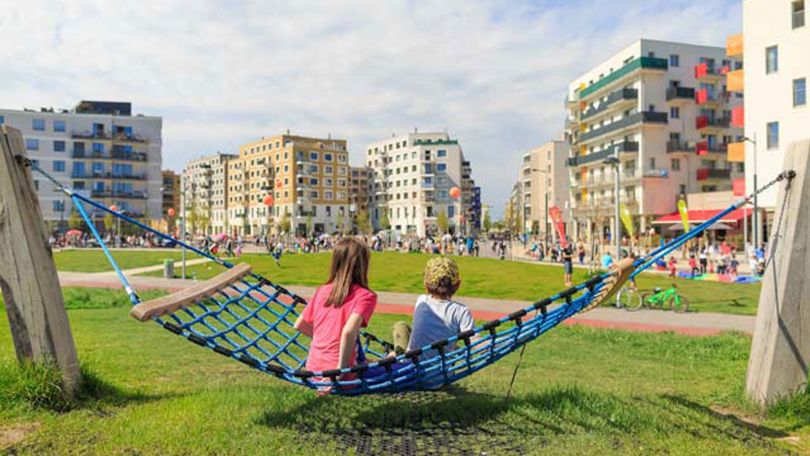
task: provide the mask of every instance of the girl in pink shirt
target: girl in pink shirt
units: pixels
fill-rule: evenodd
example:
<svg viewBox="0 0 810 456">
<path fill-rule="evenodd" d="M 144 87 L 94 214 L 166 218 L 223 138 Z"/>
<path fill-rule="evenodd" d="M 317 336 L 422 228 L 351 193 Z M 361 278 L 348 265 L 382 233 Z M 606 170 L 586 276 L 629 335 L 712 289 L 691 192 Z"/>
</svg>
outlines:
<svg viewBox="0 0 810 456">
<path fill-rule="evenodd" d="M 296 322 L 295 327 L 298 331 L 312 338 L 305 368 L 310 371 L 320 371 L 352 367 L 357 363 L 356 343 L 361 327 L 367 326 L 377 303 L 377 295 L 368 289 L 368 271 L 370 252 L 364 243 L 354 238 L 345 238 L 338 242 L 333 252 L 330 273 L 327 283 L 317 289 L 314 295 Z"/>
</svg>

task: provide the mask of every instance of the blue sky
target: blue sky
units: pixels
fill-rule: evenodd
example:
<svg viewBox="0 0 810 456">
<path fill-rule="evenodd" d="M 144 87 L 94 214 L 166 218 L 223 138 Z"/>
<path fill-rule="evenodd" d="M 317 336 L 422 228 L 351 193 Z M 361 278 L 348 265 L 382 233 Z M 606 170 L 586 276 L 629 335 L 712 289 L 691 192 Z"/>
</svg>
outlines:
<svg viewBox="0 0 810 456">
<path fill-rule="evenodd" d="M 741 26 L 741 0 L 693 0 L 405 1 L 159 1 L 117 2 L 103 0 L 39 1 L 28 2 L 0 0 L 5 14 L 0 17 L 0 62 L 0 105 L 5 108 L 71 107 L 80 99 L 129 100 L 137 112 L 164 117 L 163 167 L 180 170 L 186 160 L 217 151 L 234 152 L 239 144 L 288 129 L 298 134 L 347 138 L 354 163 L 361 163 L 365 144 L 408 131 L 446 131 L 460 140 L 486 200 L 499 214 L 515 178 L 523 151 L 562 135 L 563 101 L 569 81 L 621 48 L 642 37 L 723 46 L 727 35 L 739 33 Z"/>
</svg>

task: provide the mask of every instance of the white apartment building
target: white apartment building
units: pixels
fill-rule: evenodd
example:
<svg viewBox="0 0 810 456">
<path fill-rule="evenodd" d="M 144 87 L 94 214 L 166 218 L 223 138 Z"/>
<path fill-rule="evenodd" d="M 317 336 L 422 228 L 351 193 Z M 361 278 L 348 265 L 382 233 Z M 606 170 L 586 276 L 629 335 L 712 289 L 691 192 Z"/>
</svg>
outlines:
<svg viewBox="0 0 810 456">
<path fill-rule="evenodd" d="M 0 109 L 0 122 L 22 131 L 28 156 L 59 181 L 67 183 L 75 189 L 108 206 L 114 205 L 129 215 L 148 220 L 162 219 L 161 171 L 162 155 L 162 118 L 152 116 L 132 115 L 130 102 L 81 101 L 73 110 L 48 108 L 18 110 Z M 72 201 L 35 173 L 34 178 L 44 219 L 52 226 L 65 225 L 72 211 Z"/>
<path fill-rule="evenodd" d="M 762 186 L 777 176 L 783 169 L 784 152 L 796 141 L 810 139 L 810 109 L 808 105 L 807 86 L 810 75 L 810 27 L 806 1 L 800 0 L 743 0 L 743 44 L 745 107 L 744 118 L 745 136 L 755 142 L 745 142 L 746 191 L 754 190 L 754 172 L 758 177 L 758 185 Z M 759 205 L 768 212 L 764 227 L 770 226 L 777 201 L 777 188 L 773 187 L 759 196 Z M 759 222 L 759 231 L 763 233 L 763 223 Z"/>
<path fill-rule="evenodd" d="M 574 237 L 607 240 L 614 222 L 616 167 L 609 162 L 618 158 L 621 202 L 628 207 L 639 230 L 647 230 L 654 218 L 675 212 L 678 197 L 690 193 L 724 191 L 730 190 L 734 179 L 743 177 L 743 163 L 730 164 L 727 159 L 728 144 L 739 140 L 743 130 L 731 126 L 731 110 L 743 102 L 740 94 L 730 94 L 726 89 L 724 73 L 738 69 L 739 62 L 726 56 L 726 47 L 712 47 L 642 39 L 625 48 L 572 82 L 567 95 L 566 138 L 571 147 L 569 161 L 572 211 L 574 220 Z"/>
<path fill-rule="evenodd" d="M 457 140 L 450 138 L 447 133 L 413 133 L 403 136 L 396 136 L 370 144 L 366 148 L 366 165 L 371 171 L 369 178 L 369 209 L 374 229 L 380 229 L 386 210 L 390 228 L 403 234 L 412 234 L 420 237 L 438 232 L 437 218 L 442 211 L 448 218 L 449 231 L 455 233 L 471 233 L 470 218 L 471 203 L 474 199 L 474 183 L 471 177 L 471 165 L 464 157 L 462 149 Z M 457 199 L 451 198 L 451 190 L 457 186 L 461 191 L 461 197 Z"/>
<path fill-rule="evenodd" d="M 570 224 L 571 220 L 570 203 L 569 172 L 567 166 L 570 148 L 567 142 L 559 140 L 554 140 L 531 150 L 523 155 L 522 162 L 518 177 L 519 192 L 521 199 L 520 206 L 523 210 L 522 219 L 524 226 L 524 232 L 535 234 L 551 234 L 556 237 L 556 232 L 551 228 L 552 224 L 549 214 L 550 208 L 557 206 L 561 211 L 566 225 Z"/>
<path fill-rule="evenodd" d="M 193 221 L 195 226 L 187 225 L 187 232 L 210 235 L 229 232 L 229 226 L 227 214 L 228 182 L 227 166 L 229 161 L 236 159 L 239 155 L 218 153 L 191 160 L 187 163 L 181 175 L 180 192 L 181 204 L 186 204 L 186 221 Z M 178 218 L 183 214 L 177 214 Z"/>
</svg>

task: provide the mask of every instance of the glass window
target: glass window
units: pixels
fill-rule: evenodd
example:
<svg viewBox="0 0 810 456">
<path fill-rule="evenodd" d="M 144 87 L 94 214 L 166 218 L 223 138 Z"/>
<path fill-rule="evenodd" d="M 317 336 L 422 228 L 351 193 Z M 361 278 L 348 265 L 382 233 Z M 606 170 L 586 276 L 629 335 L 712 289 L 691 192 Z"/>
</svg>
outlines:
<svg viewBox="0 0 810 456">
<path fill-rule="evenodd" d="M 53 130 L 56 132 L 64 132 L 65 130 L 66 124 L 65 126 L 65 121 L 61 120 L 54 120 L 53 125 Z"/>
<path fill-rule="evenodd" d="M 104 144 L 102 143 L 92 143 L 92 151 L 95 153 L 104 153 Z"/>
<path fill-rule="evenodd" d="M 64 172 L 65 170 L 65 161 L 60 160 L 56 160 L 54 161 L 53 162 L 53 166 L 52 170 L 55 172 Z"/>
<path fill-rule="evenodd" d="M 0 125 L 4 124 L 4 116 L 0 115 Z"/>
<path fill-rule="evenodd" d="M 767 149 L 775 149 L 779 147 L 779 122 L 771 122 L 767 124 Z"/>
<path fill-rule="evenodd" d="M 437 150 L 437 157 L 441 158 L 442 157 L 446 157 L 447 153 L 446 150 L 442 149 L 438 149 L 440 150 Z"/>
<path fill-rule="evenodd" d="M 448 205 L 447 208 L 447 217 L 451 219 L 455 217 L 455 206 L 453 205 Z"/>
<path fill-rule="evenodd" d="M 446 171 L 447 165 L 444 163 L 440 163 L 438 164 L 437 165 L 437 171 L 442 172 Z"/>
<path fill-rule="evenodd" d="M 325 153 L 323 157 L 324 161 L 332 161 L 332 154 L 328 153 Z"/>
<path fill-rule="evenodd" d="M 28 138 L 26 140 L 26 149 L 29 150 L 39 150 L 39 143 L 38 139 Z"/>
<path fill-rule="evenodd" d="M 805 0 L 795 0 L 792 5 L 792 26 L 794 29 L 805 26 Z"/>
<path fill-rule="evenodd" d="M 671 169 L 674 171 L 679 171 L 680 169 L 680 159 L 673 158 L 672 160 L 671 158 Z"/>
<path fill-rule="evenodd" d="M 673 55 L 670 55 L 669 64 L 669 66 L 674 67 L 679 67 L 679 55 L 675 54 L 671 54 Z"/>
<path fill-rule="evenodd" d="M 52 202 L 52 208 L 54 212 L 63 212 L 64 210 L 64 200 L 55 200 L 53 201 Z"/>
<path fill-rule="evenodd" d="M 54 152 L 65 152 L 66 148 L 65 141 L 57 140 L 56 139 L 53 143 L 53 148 Z"/>
<path fill-rule="evenodd" d="M 310 152 L 310 160 L 317 161 L 318 159 L 318 152 Z"/>
<path fill-rule="evenodd" d="M 795 79 L 793 82 L 793 106 L 801 106 L 806 105 L 806 81 L 805 77 L 800 79 Z"/>
<path fill-rule="evenodd" d="M 772 46 L 767 48 L 766 49 L 766 73 L 770 74 L 778 71 L 778 46 Z"/>
<path fill-rule="evenodd" d="M 670 118 L 675 119 L 679 119 L 680 117 L 680 112 L 679 107 L 672 106 L 670 110 Z"/>
<path fill-rule="evenodd" d="M 40 131 L 44 131 L 45 129 L 45 120 L 43 119 L 32 119 L 32 126 L 33 130 Z"/>
</svg>

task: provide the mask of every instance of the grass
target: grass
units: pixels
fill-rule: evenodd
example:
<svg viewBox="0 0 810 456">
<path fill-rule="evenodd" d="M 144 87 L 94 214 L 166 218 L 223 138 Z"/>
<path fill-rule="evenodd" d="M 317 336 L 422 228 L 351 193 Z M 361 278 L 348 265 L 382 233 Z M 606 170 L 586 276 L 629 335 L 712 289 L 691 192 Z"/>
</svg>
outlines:
<svg viewBox="0 0 810 456">
<path fill-rule="evenodd" d="M 563 288 L 562 267 L 467 257 L 455 257 L 459 264 L 462 276 L 462 285 L 457 295 L 498 299 L 508 299 L 532 301 L 552 294 Z M 670 278 L 656 274 L 644 274 L 639 277 L 638 284 L 641 289 L 666 288 L 675 283 L 682 294 L 689 298 L 691 311 L 755 315 L 760 289 L 760 284 L 743 285 L 719 283 Z M 317 286 L 323 283 L 329 269 L 330 253 L 301 255 L 287 255 L 282 258 L 282 266 L 277 268 L 271 256 L 264 254 L 244 254 L 236 261 L 250 263 L 255 271 L 280 284 Z M 423 254 L 375 253 L 371 257 L 370 284 L 373 290 L 419 294 L 423 292 L 422 277 L 423 269 L 428 256 Z M 189 267 L 188 273 L 199 279 L 210 278 L 222 271 L 218 265 L 204 264 Z M 586 270 L 575 268 L 573 281 L 577 283 L 586 279 Z M 147 273 L 159 277 L 163 272 Z"/>
<path fill-rule="evenodd" d="M 420 454 L 428 451 L 500 454 L 783 454 L 790 451 L 810 451 L 810 421 L 803 402 L 786 403 L 776 417 L 753 427 L 726 412 L 751 413 L 741 396 L 750 339 L 737 333 L 699 339 L 671 334 L 636 333 L 561 326 L 527 348 L 510 401 L 504 399 L 516 358 L 515 354 L 448 389 L 436 392 L 353 398 L 316 398 L 312 392 L 289 385 L 188 343 L 155 325 L 131 321 L 124 309 L 117 307 L 68 311 L 82 364 L 92 372 L 91 391 L 68 411 L 56 412 L 14 393 L 13 352 L 7 326 L 0 326 L 0 400 L 0 437 L 3 429 L 30 429 L 24 440 L 0 448 L 12 454 L 375 454 L 404 452 L 411 448 Z M 396 316 L 374 315 L 370 330 L 385 336 Z M 790 433 L 802 438 L 796 446 L 778 440 Z"/>
<path fill-rule="evenodd" d="M 53 255 L 58 271 L 87 272 L 105 272 L 113 270 L 103 252 L 99 249 L 79 249 L 73 250 L 69 249 L 55 252 Z M 122 269 L 128 269 L 159 265 L 166 259 L 180 260 L 181 251 L 164 249 L 151 251 L 137 250 L 114 250 L 112 254 Z M 197 258 L 193 254 L 189 257 Z"/>
</svg>

